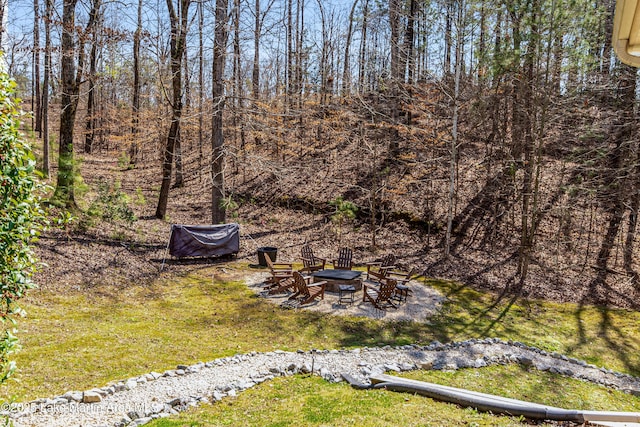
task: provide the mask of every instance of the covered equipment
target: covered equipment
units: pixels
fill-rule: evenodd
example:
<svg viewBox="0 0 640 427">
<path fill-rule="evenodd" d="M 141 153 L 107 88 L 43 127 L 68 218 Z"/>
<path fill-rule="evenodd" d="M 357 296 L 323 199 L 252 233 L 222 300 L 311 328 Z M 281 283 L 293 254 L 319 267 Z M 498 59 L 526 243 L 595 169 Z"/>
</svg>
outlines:
<svg viewBox="0 0 640 427">
<path fill-rule="evenodd" d="M 176 257 L 207 257 L 231 255 L 237 255 L 240 245 L 239 226 L 236 222 L 227 224 L 211 225 L 185 225 L 173 224 L 171 230 L 171 234 L 168 247 L 170 255 Z"/>
</svg>

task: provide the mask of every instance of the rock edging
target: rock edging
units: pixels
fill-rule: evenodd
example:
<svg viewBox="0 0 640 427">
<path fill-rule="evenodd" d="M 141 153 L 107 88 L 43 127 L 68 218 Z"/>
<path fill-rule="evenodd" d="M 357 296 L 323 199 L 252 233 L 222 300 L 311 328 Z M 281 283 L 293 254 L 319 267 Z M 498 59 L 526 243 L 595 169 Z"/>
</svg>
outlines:
<svg viewBox="0 0 640 427">
<path fill-rule="evenodd" d="M 449 370 L 486 367 L 491 365 L 520 364 L 617 389 L 640 396 L 640 378 L 606 369 L 555 352 L 551 353 L 519 342 L 488 338 L 444 344 L 435 341 L 426 346 L 413 345 L 364 348 L 345 350 L 276 351 L 264 353 L 252 352 L 189 365 L 180 365 L 163 373 L 153 372 L 84 391 L 73 391 L 51 398 L 43 398 L 21 404 L 5 405 L 0 414 L 10 417 L 16 426 L 77 426 L 124 427 L 141 426 L 156 418 L 171 416 L 203 402 L 213 403 L 227 397 L 232 397 L 247 389 L 276 377 L 298 374 L 316 374 L 331 382 L 342 382 L 342 373 L 346 373 L 366 384 L 371 376 L 390 371 L 399 372 L 420 369 Z"/>
</svg>

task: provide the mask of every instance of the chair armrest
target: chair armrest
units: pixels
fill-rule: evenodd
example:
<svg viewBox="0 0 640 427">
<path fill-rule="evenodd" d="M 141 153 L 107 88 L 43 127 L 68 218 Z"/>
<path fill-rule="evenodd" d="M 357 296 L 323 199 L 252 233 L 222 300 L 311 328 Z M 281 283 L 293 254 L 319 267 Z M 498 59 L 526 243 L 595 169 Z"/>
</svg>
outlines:
<svg viewBox="0 0 640 427">
<path fill-rule="evenodd" d="M 368 271 L 368 277 L 371 276 L 377 280 L 380 280 L 386 277 L 385 272 Z"/>
<path fill-rule="evenodd" d="M 366 288 L 371 289 L 378 290 L 381 284 L 379 283 L 381 282 L 363 281 L 362 283 L 363 289 Z"/>
<path fill-rule="evenodd" d="M 298 258 L 304 262 L 311 262 L 312 260 L 312 259 L 304 257 L 302 257 Z"/>
<path fill-rule="evenodd" d="M 369 262 L 365 263 L 367 270 L 367 274 L 369 274 L 371 270 L 372 267 L 376 267 L 381 268 L 381 262 L 377 262 L 376 261 L 372 262 Z"/>
<path fill-rule="evenodd" d="M 409 275 L 409 273 L 400 271 L 394 271 L 392 270 L 387 272 L 387 275 L 391 275 L 398 276 L 403 278 L 407 278 Z"/>
<path fill-rule="evenodd" d="M 272 263 L 273 267 L 282 266 L 289 266 L 287 267 L 292 268 L 293 264 L 291 263 Z"/>
</svg>

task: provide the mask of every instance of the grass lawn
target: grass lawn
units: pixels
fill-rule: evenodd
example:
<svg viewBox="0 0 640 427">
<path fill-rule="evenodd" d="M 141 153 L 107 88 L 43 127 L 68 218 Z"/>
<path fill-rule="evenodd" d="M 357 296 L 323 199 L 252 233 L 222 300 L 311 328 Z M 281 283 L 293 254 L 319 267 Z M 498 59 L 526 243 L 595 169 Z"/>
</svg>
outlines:
<svg viewBox="0 0 640 427">
<path fill-rule="evenodd" d="M 344 383 L 329 384 L 317 377 L 299 377 L 282 377 L 246 391 L 233 398 L 225 399 L 213 405 L 205 405 L 185 412 L 176 417 L 154 421 L 148 425 L 152 427 L 249 426 L 390 426 L 503 426 L 526 425 L 520 417 L 498 416 L 433 400 L 420 396 L 383 390 L 355 390 Z M 631 411 L 640 411 L 640 400 L 630 398 L 621 392 L 614 391 L 547 373 L 529 372 L 518 366 L 501 366 L 479 369 L 470 369 L 453 372 L 429 371 L 417 371 L 402 375 L 410 378 L 486 392 L 488 383 L 492 393 L 568 408 Z"/>
<path fill-rule="evenodd" d="M 257 272 L 242 263 L 202 268 L 184 277 L 166 277 L 149 286 L 133 285 L 123 290 L 106 285 L 61 294 L 44 289 L 33 291 L 22 303 L 29 316 L 19 322 L 21 344 L 25 347 L 16 357 L 19 368 L 16 378 L 1 387 L 3 398 L 21 401 L 61 394 L 69 390 L 82 390 L 148 372 L 175 368 L 177 364 L 188 364 L 251 351 L 344 348 L 381 345 L 426 344 L 434 340 L 445 342 L 481 337 L 496 337 L 515 340 L 582 359 L 594 364 L 636 375 L 640 375 L 640 316 L 637 312 L 541 302 L 502 301 L 452 282 L 426 281 L 448 298 L 441 314 L 424 324 L 408 322 L 391 323 L 362 318 L 335 317 L 307 311 L 284 310 L 256 297 L 241 280 Z M 399 393 L 353 390 L 344 384 L 328 384 L 317 378 L 293 377 L 278 379 L 245 392 L 236 398 L 190 412 L 179 419 L 157 421 L 158 426 L 236 425 L 239 416 L 249 425 L 286 425 L 291 411 L 298 419 L 295 425 L 397 425 L 400 416 L 404 425 L 511 425 L 519 420 L 497 418 Z M 498 387 L 509 378 L 525 383 L 524 388 L 513 387 L 514 398 L 527 399 L 534 389 L 537 401 L 566 407 L 600 409 L 637 411 L 638 398 L 604 390 L 600 387 L 540 372 L 520 372 L 518 367 L 499 367 L 450 373 L 432 372 L 411 373 L 435 382 L 440 377 L 448 384 L 473 385 L 484 392 L 504 394 Z M 426 405 L 444 408 L 428 414 L 417 409 Z M 576 399 L 555 403 L 554 399 L 568 394 Z M 336 406 L 334 402 L 359 402 L 354 404 Z M 607 401 L 597 396 L 603 394 L 614 399 Z"/>
</svg>

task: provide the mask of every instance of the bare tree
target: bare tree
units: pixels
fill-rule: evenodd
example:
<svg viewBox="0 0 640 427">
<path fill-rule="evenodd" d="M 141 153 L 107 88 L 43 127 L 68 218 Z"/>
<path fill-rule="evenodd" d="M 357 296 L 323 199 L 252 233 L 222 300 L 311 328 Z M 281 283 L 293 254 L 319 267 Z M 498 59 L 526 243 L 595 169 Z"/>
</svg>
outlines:
<svg viewBox="0 0 640 427">
<path fill-rule="evenodd" d="M 137 13 L 137 24 L 133 39 L 133 72 L 134 76 L 132 102 L 132 139 L 129 148 L 129 158 L 130 166 L 135 166 L 138 160 L 138 146 L 140 111 L 140 93 L 141 89 L 140 52 L 142 32 L 142 0 L 138 0 Z"/>
<path fill-rule="evenodd" d="M 413 79 L 415 64 L 414 53 L 415 55 L 415 19 L 418 13 L 418 1 L 414 0 L 410 0 L 409 10 L 407 16 L 407 23 L 405 31 L 405 36 L 402 48 L 403 62 L 403 69 L 406 69 L 406 83 L 413 84 Z"/>
<path fill-rule="evenodd" d="M 8 0 L 0 0 L 0 51 L 4 51 L 4 46 L 5 40 L 4 36 L 6 31 L 8 14 L 7 11 L 8 4 Z"/>
<path fill-rule="evenodd" d="M 261 39 L 263 28 L 264 20 L 274 4 L 276 0 L 269 0 L 264 11 L 261 8 L 260 0 L 255 0 L 254 7 L 254 36 L 252 72 L 252 94 L 254 101 L 259 99 L 260 85 L 260 61 Z"/>
<path fill-rule="evenodd" d="M 365 90 L 365 74 L 366 70 L 365 65 L 365 57 L 367 42 L 367 37 L 369 6 L 369 0 L 364 0 L 364 3 L 362 13 L 362 21 L 361 36 L 359 58 L 359 66 L 358 85 L 358 89 L 359 93 L 363 93 Z"/>
<path fill-rule="evenodd" d="M 463 40 L 464 8 L 463 0 L 459 0 L 456 24 L 455 66 L 455 78 L 454 83 L 453 106 L 449 172 L 449 185 L 447 215 L 447 224 L 445 240 L 445 257 L 449 257 L 451 248 L 451 239 L 453 223 L 455 200 L 456 196 L 458 155 L 457 154 L 459 141 L 458 136 L 460 93 L 460 85 L 462 65 L 462 44 Z"/>
<path fill-rule="evenodd" d="M 97 62 L 98 36 L 97 31 L 93 31 L 91 35 L 91 43 L 89 72 L 88 79 L 87 100 L 87 109 L 85 131 L 85 144 L 84 149 L 86 153 L 91 153 L 94 141 L 97 120 L 96 119 L 96 113 L 97 107 L 96 94 Z M 90 19 L 96 21 L 100 19 L 101 0 L 95 0 L 90 14 Z"/>
<path fill-rule="evenodd" d="M 226 47 L 228 35 L 227 25 L 228 21 L 228 0 L 216 0 L 214 39 L 212 89 L 213 100 L 212 131 L 212 157 L 211 161 L 212 187 L 212 224 L 223 223 L 226 219 L 226 211 L 224 203 L 225 194 L 224 181 L 224 148 L 223 115 L 225 102 L 223 77 L 226 55 Z"/>
<path fill-rule="evenodd" d="M 452 22 L 453 18 L 454 4 L 455 0 L 445 0 L 446 10 L 445 20 L 444 55 L 444 71 L 445 75 L 450 75 L 451 71 L 451 60 L 452 38 Z"/>
<path fill-rule="evenodd" d="M 263 15 L 260 9 L 260 0 L 255 0 L 255 6 L 254 13 L 255 17 L 254 36 L 254 53 L 252 73 L 252 94 L 254 101 L 258 99 L 260 84 L 260 53 L 259 55 L 260 47 L 260 38 L 262 30 Z"/>
<path fill-rule="evenodd" d="M 62 92 L 60 96 L 61 106 L 59 136 L 58 170 L 56 187 L 53 199 L 56 203 L 71 209 L 76 209 L 74 185 L 75 177 L 74 144 L 74 130 L 79 94 L 79 89 L 82 78 L 82 70 L 84 59 L 84 49 L 78 49 L 78 67 L 76 71 L 75 17 L 75 11 L 77 0 L 64 0 L 63 5 L 61 47 L 61 76 Z M 94 23 L 90 20 L 87 27 L 91 28 Z"/>
<path fill-rule="evenodd" d="M 163 219 L 166 214 L 174 157 L 174 152 L 180 133 L 183 104 L 182 83 L 182 64 L 186 42 L 188 23 L 188 11 L 192 0 L 178 0 L 177 9 L 172 0 L 166 0 L 170 19 L 171 31 L 170 65 L 172 82 L 171 121 L 163 156 L 162 169 L 162 180 L 158 204 L 156 210 L 156 217 Z"/>
<path fill-rule="evenodd" d="M 204 157 L 203 149 L 204 141 L 204 58 L 204 9 L 203 2 L 197 2 L 198 18 L 198 168 L 200 180 L 202 176 Z"/>
<path fill-rule="evenodd" d="M 328 73 L 329 41 L 327 17 L 322 0 L 317 0 L 321 18 L 322 38 L 322 46 L 320 56 L 320 62 L 319 66 L 320 72 L 320 105 L 323 106 L 327 104 L 328 87 Z"/>
<path fill-rule="evenodd" d="M 39 0 L 34 0 L 34 20 L 33 43 L 33 100 L 35 105 L 33 105 L 34 117 L 34 129 L 41 137 L 42 125 L 42 110 L 41 99 L 42 97 L 40 83 L 41 83 L 40 56 L 40 7 Z"/>
<path fill-rule="evenodd" d="M 287 56 L 286 79 L 286 108 L 291 111 L 293 99 L 292 95 L 294 91 L 293 65 L 294 46 L 293 43 L 293 21 L 292 17 L 293 13 L 292 11 L 293 5 L 292 0 L 287 0 L 287 22 L 286 26 Z"/>
<path fill-rule="evenodd" d="M 355 11 L 359 0 L 354 0 L 350 12 L 348 20 L 348 26 L 347 35 L 345 43 L 344 66 L 343 72 L 342 87 L 342 95 L 346 96 L 349 94 L 351 87 L 350 53 L 351 43 L 353 32 L 353 26 Z"/>
<path fill-rule="evenodd" d="M 49 99 L 51 67 L 51 22 L 53 10 L 53 0 L 45 0 L 45 10 L 44 23 L 45 33 L 44 68 L 43 90 L 42 97 L 42 107 L 43 133 L 42 137 L 43 143 L 43 173 L 48 177 L 50 173 L 50 157 L 49 134 Z"/>
</svg>

